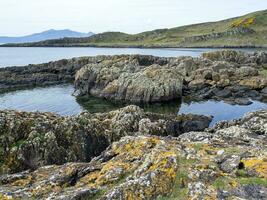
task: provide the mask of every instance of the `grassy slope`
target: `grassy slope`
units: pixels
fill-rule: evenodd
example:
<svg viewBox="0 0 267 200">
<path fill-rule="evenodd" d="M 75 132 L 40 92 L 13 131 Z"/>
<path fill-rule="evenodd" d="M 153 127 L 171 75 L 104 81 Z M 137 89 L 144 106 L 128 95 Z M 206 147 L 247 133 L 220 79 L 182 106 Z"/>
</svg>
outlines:
<svg viewBox="0 0 267 200">
<path fill-rule="evenodd" d="M 151 31 L 133 35 L 117 32 L 108 32 L 92 36 L 88 38 L 67 38 L 56 40 L 51 40 L 35 43 L 26 43 L 19 46 L 105 46 L 120 47 L 118 46 L 127 47 L 206 47 L 239 46 L 262 46 L 267 47 L 267 10 L 266 10 L 248 14 L 244 16 L 221 21 L 184 26 L 170 29 L 163 29 Z M 197 42 L 183 42 L 183 39 L 187 37 L 204 35 L 214 33 L 218 33 L 231 30 L 234 23 L 238 27 L 243 27 L 252 28 L 256 33 L 245 35 L 226 36 L 226 37 Z M 254 22 L 250 23 L 246 22 L 246 20 L 251 20 Z"/>
</svg>

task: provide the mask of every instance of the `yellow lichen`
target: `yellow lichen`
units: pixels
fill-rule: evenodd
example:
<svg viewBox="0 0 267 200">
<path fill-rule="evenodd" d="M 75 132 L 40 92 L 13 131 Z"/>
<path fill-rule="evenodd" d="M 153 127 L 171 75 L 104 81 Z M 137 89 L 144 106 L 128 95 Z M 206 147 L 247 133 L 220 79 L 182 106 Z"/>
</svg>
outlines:
<svg viewBox="0 0 267 200">
<path fill-rule="evenodd" d="M 245 168 L 249 169 L 253 169 L 261 175 L 262 177 L 267 178 L 267 158 L 260 159 L 256 158 L 254 158 L 250 159 L 242 160 L 242 161 L 244 164 Z"/>
<path fill-rule="evenodd" d="M 14 198 L 10 196 L 8 196 L 4 194 L 1 194 L 0 192 L 0 199 L 3 200 L 13 200 Z"/>
</svg>

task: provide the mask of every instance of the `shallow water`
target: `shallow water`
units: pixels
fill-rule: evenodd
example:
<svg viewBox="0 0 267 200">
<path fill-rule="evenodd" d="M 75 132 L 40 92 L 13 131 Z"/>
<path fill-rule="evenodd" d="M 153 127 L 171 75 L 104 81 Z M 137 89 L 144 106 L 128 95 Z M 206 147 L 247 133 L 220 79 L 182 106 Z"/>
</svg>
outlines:
<svg viewBox="0 0 267 200">
<path fill-rule="evenodd" d="M 197 48 L 152 48 L 148 49 L 132 48 L 95 48 L 91 47 L 71 48 L 59 48 L 61 47 L 54 48 L 50 48 L 42 47 L 44 48 L 32 47 L 0 47 L 0 67 L 17 66 L 22 66 L 30 64 L 37 64 L 67 58 L 77 57 L 84 56 L 109 55 L 128 54 L 138 54 L 160 56 L 165 57 L 186 56 L 190 56 L 195 57 L 199 56 L 204 52 L 217 50 L 215 49 L 201 48 L 195 49 Z M 243 51 L 250 52 L 264 49 L 239 49 Z"/>
<path fill-rule="evenodd" d="M 74 115 L 86 110 L 92 113 L 99 112 L 105 112 L 125 106 L 125 104 L 118 104 L 92 97 L 80 99 L 77 102 L 76 98 L 71 95 L 74 89 L 72 85 L 62 85 L 58 86 L 55 86 L 43 88 L 39 88 L 16 91 L 3 94 L 0 94 L 0 109 L 14 109 L 24 111 L 32 111 L 53 112 L 62 115 Z M 160 104 L 149 105 L 143 106 L 146 111 L 168 114 L 187 113 L 210 115 L 214 116 L 214 118 L 211 125 L 219 121 L 236 119 L 242 117 L 245 113 L 261 109 L 267 109 L 267 104 L 255 101 L 249 106 L 230 105 L 221 101 L 219 102 L 209 100 L 211 101 L 185 103 L 175 102 Z"/>
</svg>

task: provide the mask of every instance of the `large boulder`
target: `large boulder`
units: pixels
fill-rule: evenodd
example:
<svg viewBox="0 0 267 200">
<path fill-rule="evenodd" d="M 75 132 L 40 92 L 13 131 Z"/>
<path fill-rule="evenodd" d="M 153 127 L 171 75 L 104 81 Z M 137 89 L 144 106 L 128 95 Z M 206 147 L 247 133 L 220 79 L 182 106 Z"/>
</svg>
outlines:
<svg viewBox="0 0 267 200">
<path fill-rule="evenodd" d="M 168 65 L 167 59 L 149 56 L 115 56 L 100 63 L 87 65 L 77 72 L 75 79 L 75 83 L 76 93 L 79 95 L 87 95 L 87 94 L 112 100 L 115 100 L 139 103 L 147 103 L 168 101 L 181 98 L 182 94 L 183 78 L 179 70 L 173 66 Z"/>
</svg>

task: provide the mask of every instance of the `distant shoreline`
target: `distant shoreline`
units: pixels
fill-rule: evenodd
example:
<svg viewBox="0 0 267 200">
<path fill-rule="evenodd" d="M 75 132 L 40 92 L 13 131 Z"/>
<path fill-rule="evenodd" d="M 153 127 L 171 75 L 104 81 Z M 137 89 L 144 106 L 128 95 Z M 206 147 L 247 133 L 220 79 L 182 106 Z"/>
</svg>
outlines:
<svg viewBox="0 0 267 200">
<path fill-rule="evenodd" d="M 11 45 L 7 45 L 3 44 L 5 45 L 0 45 L 0 48 L 7 48 L 5 47 L 14 48 L 120 48 L 147 49 L 267 49 L 267 46 L 249 46 L 251 45 L 245 46 L 201 46 L 191 46 L 193 47 L 187 46 L 184 47 L 180 46 L 176 46 L 178 47 L 172 46 L 144 46 L 129 46 L 121 45 L 123 46 L 118 45 L 114 46 L 104 45 L 75 45 L 65 46 L 67 45 L 57 46 L 59 45 L 54 46 L 48 45 L 50 46 L 25 46 L 15 45 L 17 46 Z"/>
</svg>

